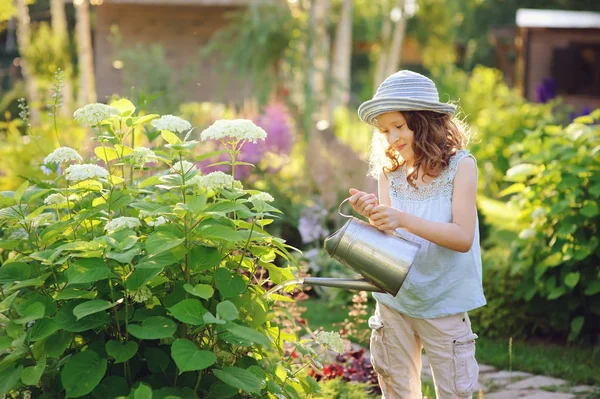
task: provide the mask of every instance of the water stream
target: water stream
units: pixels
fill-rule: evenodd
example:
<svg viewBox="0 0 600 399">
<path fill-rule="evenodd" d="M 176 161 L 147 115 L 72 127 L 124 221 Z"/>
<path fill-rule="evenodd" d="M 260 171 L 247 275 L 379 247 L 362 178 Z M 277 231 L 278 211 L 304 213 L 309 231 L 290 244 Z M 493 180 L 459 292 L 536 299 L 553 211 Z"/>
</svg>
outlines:
<svg viewBox="0 0 600 399">
<path fill-rule="evenodd" d="M 300 278 L 296 278 L 285 281 L 275 286 L 264 294 L 263 297 L 268 298 L 274 293 L 288 286 L 298 284 L 302 284 L 304 283 L 304 279 L 305 278 L 301 277 Z"/>
</svg>

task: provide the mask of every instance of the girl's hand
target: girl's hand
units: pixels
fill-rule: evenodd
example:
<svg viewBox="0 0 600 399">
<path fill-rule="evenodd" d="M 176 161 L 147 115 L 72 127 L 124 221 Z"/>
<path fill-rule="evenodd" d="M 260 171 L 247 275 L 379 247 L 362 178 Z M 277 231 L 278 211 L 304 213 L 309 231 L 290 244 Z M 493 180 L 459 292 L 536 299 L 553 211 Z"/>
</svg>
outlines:
<svg viewBox="0 0 600 399">
<path fill-rule="evenodd" d="M 403 214 L 400 210 L 391 207 L 387 205 L 379 205 L 374 207 L 371 213 L 370 218 L 374 226 L 383 231 L 393 231 L 403 226 L 402 224 Z"/>
<path fill-rule="evenodd" d="M 378 205 L 378 198 L 373 194 L 368 193 L 364 192 L 351 188 L 349 191 L 351 195 L 349 201 L 355 211 L 366 218 L 370 218 L 371 211 Z"/>
</svg>

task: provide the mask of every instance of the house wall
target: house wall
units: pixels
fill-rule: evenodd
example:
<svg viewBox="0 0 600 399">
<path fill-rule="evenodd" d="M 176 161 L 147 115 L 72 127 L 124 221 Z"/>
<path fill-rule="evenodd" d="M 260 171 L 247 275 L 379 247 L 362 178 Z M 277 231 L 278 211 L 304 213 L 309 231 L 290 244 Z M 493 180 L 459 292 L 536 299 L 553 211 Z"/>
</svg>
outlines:
<svg viewBox="0 0 600 399">
<path fill-rule="evenodd" d="M 220 81 L 222 74 L 218 74 L 218 61 L 199 58 L 199 51 L 208 41 L 212 34 L 226 23 L 225 14 L 237 8 L 222 6 L 175 6 L 128 4 L 104 4 L 96 8 L 94 42 L 97 93 L 99 101 L 105 101 L 108 96 L 124 93 L 123 69 L 117 69 L 119 61 L 114 48 L 111 26 L 118 26 L 121 38 L 121 48 L 133 48 L 140 42 L 147 45 L 160 44 L 164 47 L 168 64 L 174 68 L 180 76 L 191 66 L 196 69 L 192 79 L 184 89 L 187 100 L 206 101 L 229 101 L 240 102 L 250 91 L 240 80 L 229 79 L 225 88 Z"/>
<path fill-rule="evenodd" d="M 591 29 L 587 30 L 580 29 L 576 30 L 558 29 L 528 29 L 527 34 L 528 43 L 526 45 L 527 50 L 526 63 L 525 96 L 530 100 L 535 101 L 536 97 L 536 88 L 544 79 L 552 76 L 552 53 L 554 48 L 567 46 L 570 42 L 593 43 L 600 44 L 600 29 L 596 30 Z M 600 97 L 588 96 L 563 95 L 562 97 L 566 103 L 573 105 L 577 111 L 581 111 L 585 107 L 590 107 L 591 109 L 600 108 Z"/>
</svg>

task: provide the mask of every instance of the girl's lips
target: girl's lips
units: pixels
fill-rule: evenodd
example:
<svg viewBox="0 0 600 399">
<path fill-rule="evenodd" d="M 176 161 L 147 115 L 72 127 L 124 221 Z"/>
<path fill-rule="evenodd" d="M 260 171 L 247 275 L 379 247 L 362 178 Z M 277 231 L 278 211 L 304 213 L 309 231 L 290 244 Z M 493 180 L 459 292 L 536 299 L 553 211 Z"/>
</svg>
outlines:
<svg viewBox="0 0 600 399">
<path fill-rule="evenodd" d="M 399 151 L 403 149 L 406 145 L 407 144 L 403 144 L 403 145 L 396 146 L 396 149 Z"/>
</svg>

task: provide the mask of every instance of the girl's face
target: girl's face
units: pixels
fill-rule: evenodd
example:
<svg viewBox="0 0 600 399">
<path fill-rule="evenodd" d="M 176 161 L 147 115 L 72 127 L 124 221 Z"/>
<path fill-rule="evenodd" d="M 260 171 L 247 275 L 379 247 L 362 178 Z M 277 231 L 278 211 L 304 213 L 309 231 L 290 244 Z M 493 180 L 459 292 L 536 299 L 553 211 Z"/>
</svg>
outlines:
<svg viewBox="0 0 600 399">
<path fill-rule="evenodd" d="M 408 128 L 406 120 L 401 112 L 396 111 L 380 114 L 377 118 L 379 131 L 384 134 L 390 146 L 396 149 L 404 161 L 411 161 L 414 157 L 413 145 L 414 137 L 414 132 Z"/>
</svg>

